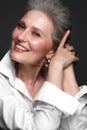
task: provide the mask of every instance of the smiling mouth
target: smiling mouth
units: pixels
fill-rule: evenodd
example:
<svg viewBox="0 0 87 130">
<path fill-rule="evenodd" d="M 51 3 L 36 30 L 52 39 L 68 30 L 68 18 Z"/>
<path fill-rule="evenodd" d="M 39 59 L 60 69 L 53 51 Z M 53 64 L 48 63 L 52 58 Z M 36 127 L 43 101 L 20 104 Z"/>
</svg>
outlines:
<svg viewBox="0 0 87 130">
<path fill-rule="evenodd" d="M 17 44 L 16 45 L 16 50 L 21 51 L 26 51 L 24 52 L 30 51 L 28 49 L 24 48 L 24 47 Z"/>
</svg>

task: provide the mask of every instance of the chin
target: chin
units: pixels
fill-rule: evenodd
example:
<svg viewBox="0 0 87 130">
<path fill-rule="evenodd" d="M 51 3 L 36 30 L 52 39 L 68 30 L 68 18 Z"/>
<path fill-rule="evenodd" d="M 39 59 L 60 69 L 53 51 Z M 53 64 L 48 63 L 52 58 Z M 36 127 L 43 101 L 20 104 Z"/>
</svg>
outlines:
<svg viewBox="0 0 87 130">
<path fill-rule="evenodd" d="M 19 62 L 20 61 L 20 57 L 19 56 L 15 51 L 11 51 L 10 54 L 11 59 L 16 62 Z"/>
</svg>

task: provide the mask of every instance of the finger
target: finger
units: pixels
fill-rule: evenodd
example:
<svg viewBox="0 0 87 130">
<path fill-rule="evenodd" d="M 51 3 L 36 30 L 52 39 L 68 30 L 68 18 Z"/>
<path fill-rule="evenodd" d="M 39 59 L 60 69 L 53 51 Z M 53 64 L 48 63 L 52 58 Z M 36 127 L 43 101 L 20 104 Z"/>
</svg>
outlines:
<svg viewBox="0 0 87 130">
<path fill-rule="evenodd" d="M 66 49 L 67 47 L 67 50 L 71 51 L 74 52 L 72 51 L 76 52 L 75 48 L 69 44 L 67 43 L 65 46 Z"/>
<path fill-rule="evenodd" d="M 76 54 L 73 50 L 72 55 L 76 56 Z"/>
<path fill-rule="evenodd" d="M 73 63 L 74 63 L 75 66 L 79 61 L 80 60 L 79 57 L 75 57 L 75 59 Z"/>
<path fill-rule="evenodd" d="M 79 61 L 79 57 L 75 56 L 77 55 L 72 54 L 73 56 L 73 58 L 74 62 L 78 62 Z"/>
<path fill-rule="evenodd" d="M 70 30 L 66 31 L 66 32 L 63 37 L 61 41 L 59 46 L 60 48 L 65 46 L 66 41 L 69 36 L 70 32 Z"/>
</svg>

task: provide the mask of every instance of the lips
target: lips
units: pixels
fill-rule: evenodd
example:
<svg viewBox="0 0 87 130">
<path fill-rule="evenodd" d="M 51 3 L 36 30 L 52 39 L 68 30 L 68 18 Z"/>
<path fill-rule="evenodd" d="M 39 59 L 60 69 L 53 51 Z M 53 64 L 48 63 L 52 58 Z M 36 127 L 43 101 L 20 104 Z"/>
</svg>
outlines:
<svg viewBox="0 0 87 130">
<path fill-rule="evenodd" d="M 19 51 L 25 51 L 26 52 L 30 50 L 25 47 L 25 46 L 18 44 L 16 44 L 15 49 Z"/>
</svg>

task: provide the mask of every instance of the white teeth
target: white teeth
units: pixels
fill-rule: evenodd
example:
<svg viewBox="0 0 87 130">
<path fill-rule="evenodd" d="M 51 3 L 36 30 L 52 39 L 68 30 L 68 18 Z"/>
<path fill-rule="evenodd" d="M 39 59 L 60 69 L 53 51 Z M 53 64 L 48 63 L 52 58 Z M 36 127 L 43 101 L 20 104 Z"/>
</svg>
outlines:
<svg viewBox="0 0 87 130">
<path fill-rule="evenodd" d="M 19 45 L 16 45 L 17 48 L 24 51 L 26 51 L 28 50 Z"/>
</svg>

